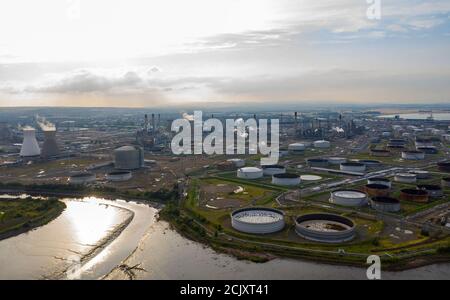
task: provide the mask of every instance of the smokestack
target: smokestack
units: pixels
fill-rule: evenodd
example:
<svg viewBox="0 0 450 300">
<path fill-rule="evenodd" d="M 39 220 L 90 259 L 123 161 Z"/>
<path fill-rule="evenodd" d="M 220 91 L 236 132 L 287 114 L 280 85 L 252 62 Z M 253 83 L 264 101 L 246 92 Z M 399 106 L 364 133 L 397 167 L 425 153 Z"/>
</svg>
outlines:
<svg viewBox="0 0 450 300">
<path fill-rule="evenodd" d="M 41 156 L 44 158 L 48 158 L 49 157 L 58 155 L 60 153 L 56 140 L 56 131 L 52 130 L 47 130 L 49 131 L 44 131 L 44 142 L 43 144 Z"/>
<path fill-rule="evenodd" d="M 298 132 L 298 112 L 295 112 L 295 134 L 299 133 Z"/>
<path fill-rule="evenodd" d="M 154 133 L 156 128 L 155 119 L 155 115 L 156 114 L 152 113 L 152 130 Z"/>
<path fill-rule="evenodd" d="M 157 127 L 160 127 L 161 116 L 162 115 L 158 114 L 158 120 Z"/>
<path fill-rule="evenodd" d="M 23 129 L 23 131 L 24 137 L 21 150 L 20 152 L 20 156 L 24 157 L 28 157 L 39 156 L 41 152 L 38 143 L 36 139 L 35 130 L 36 129 L 29 127 L 27 127 Z"/>
<path fill-rule="evenodd" d="M 148 129 L 149 119 L 148 121 L 148 116 L 149 115 L 145 114 L 145 121 L 144 128 L 146 132 Z"/>
</svg>

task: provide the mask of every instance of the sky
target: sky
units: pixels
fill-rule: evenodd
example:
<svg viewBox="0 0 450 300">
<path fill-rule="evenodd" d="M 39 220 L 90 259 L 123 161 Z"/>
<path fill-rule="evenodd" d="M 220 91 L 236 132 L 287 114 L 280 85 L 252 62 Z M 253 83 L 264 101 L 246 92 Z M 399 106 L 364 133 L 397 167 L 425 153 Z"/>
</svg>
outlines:
<svg viewBox="0 0 450 300">
<path fill-rule="evenodd" d="M 1 0 L 0 5 L 0 106 L 43 106 L 168 107 L 189 104 L 200 106 L 211 106 L 224 103 L 238 105 L 252 104 L 341 103 L 450 103 L 450 0 L 163 0 Z"/>
</svg>

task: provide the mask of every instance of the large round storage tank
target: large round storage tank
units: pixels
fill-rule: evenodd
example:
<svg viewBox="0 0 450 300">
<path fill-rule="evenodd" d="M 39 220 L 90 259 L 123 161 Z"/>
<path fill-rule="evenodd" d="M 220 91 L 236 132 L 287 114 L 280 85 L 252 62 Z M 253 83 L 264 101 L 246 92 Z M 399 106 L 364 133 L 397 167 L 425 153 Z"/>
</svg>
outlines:
<svg viewBox="0 0 450 300">
<path fill-rule="evenodd" d="M 237 177 L 243 179 L 257 179 L 263 177 L 263 170 L 259 168 L 253 167 L 246 167 L 242 168 L 239 168 L 237 171 Z"/>
<path fill-rule="evenodd" d="M 286 173 L 282 174 L 276 174 L 272 176 L 272 184 L 286 186 L 295 186 L 300 184 L 301 180 L 299 175 L 290 173 Z"/>
<path fill-rule="evenodd" d="M 440 185 L 428 184 L 420 184 L 422 185 L 417 185 L 417 187 L 419 190 L 423 190 L 427 192 L 428 192 L 429 197 L 434 198 L 439 198 L 443 197 L 444 194 L 441 186 Z"/>
<path fill-rule="evenodd" d="M 429 197 L 428 192 L 424 190 L 414 189 L 402 189 L 400 193 L 400 200 L 407 201 L 409 201 L 421 203 L 428 203 L 429 201 Z"/>
<path fill-rule="evenodd" d="M 281 174 L 286 173 L 286 169 L 284 166 L 278 165 L 264 165 L 263 167 L 262 165 L 263 173 L 266 176 L 271 176 L 277 174 Z"/>
<path fill-rule="evenodd" d="M 421 160 L 425 159 L 425 153 L 420 151 L 403 151 L 401 155 L 403 159 L 408 160 Z"/>
<path fill-rule="evenodd" d="M 329 164 L 328 159 L 320 158 L 310 158 L 306 160 L 308 166 L 311 167 L 327 167 Z"/>
<path fill-rule="evenodd" d="M 372 208 L 378 211 L 385 212 L 396 212 L 400 211 L 401 207 L 400 201 L 394 198 L 388 197 L 374 197 L 370 200 L 370 204 Z"/>
<path fill-rule="evenodd" d="M 285 227 L 284 213 L 282 211 L 274 209 L 261 207 L 256 207 L 252 208 L 245 208 L 236 210 L 231 213 L 231 223 L 233 228 L 241 232 L 253 234 L 267 234 L 277 232 L 281 230 Z"/>
<path fill-rule="evenodd" d="M 417 180 L 417 176 L 416 174 L 408 173 L 398 173 L 394 176 L 394 180 L 397 182 L 404 183 L 415 183 Z"/>
<path fill-rule="evenodd" d="M 306 147 L 307 146 L 303 143 L 292 143 L 294 144 L 289 144 L 288 149 L 288 151 L 294 154 L 297 153 L 303 153 L 305 151 Z"/>
<path fill-rule="evenodd" d="M 328 158 L 328 160 L 329 164 L 334 165 L 339 165 L 343 163 L 346 163 L 347 162 L 347 158 L 339 157 L 332 157 Z"/>
<path fill-rule="evenodd" d="M 245 166 L 246 162 L 244 159 L 236 158 L 231 158 L 233 159 L 228 159 L 227 162 L 229 162 L 233 164 L 234 164 L 235 167 L 240 168 Z"/>
<path fill-rule="evenodd" d="M 114 160 L 115 168 L 119 170 L 131 170 L 138 169 L 144 166 L 144 153 L 142 148 L 135 146 L 124 146 L 119 148 L 114 151 Z"/>
<path fill-rule="evenodd" d="M 326 148 L 330 148 L 331 144 L 329 141 L 321 140 L 317 141 L 316 140 L 313 144 L 315 148 L 322 148 L 322 149 Z"/>
<path fill-rule="evenodd" d="M 450 173 L 450 162 L 446 162 L 448 161 L 444 162 L 441 162 L 437 163 L 437 164 L 439 171 Z"/>
<path fill-rule="evenodd" d="M 364 172 L 366 169 L 366 165 L 362 163 L 352 162 L 346 162 L 348 163 L 343 163 L 340 165 L 340 169 L 341 171 L 352 172 Z"/>
<path fill-rule="evenodd" d="M 115 182 L 120 182 L 130 180 L 132 177 L 132 173 L 129 171 L 114 171 L 107 174 L 106 173 L 106 178 L 108 181 Z"/>
<path fill-rule="evenodd" d="M 344 206 L 363 206 L 367 204 L 368 198 L 366 193 L 356 190 L 339 190 L 331 192 L 331 196 L 329 200 L 330 203 L 336 204 Z"/>
<path fill-rule="evenodd" d="M 392 185 L 390 180 L 386 178 L 380 177 L 372 177 L 367 180 L 367 184 L 373 184 L 384 185 L 389 188 L 391 188 Z"/>
<path fill-rule="evenodd" d="M 295 230 L 298 235 L 308 240 L 325 243 L 341 243 L 351 241 L 355 236 L 355 223 L 350 219 L 339 215 L 322 213 L 317 213 L 315 214 L 310 214 L 299 216 L 295 219 Z"/>
</svg>

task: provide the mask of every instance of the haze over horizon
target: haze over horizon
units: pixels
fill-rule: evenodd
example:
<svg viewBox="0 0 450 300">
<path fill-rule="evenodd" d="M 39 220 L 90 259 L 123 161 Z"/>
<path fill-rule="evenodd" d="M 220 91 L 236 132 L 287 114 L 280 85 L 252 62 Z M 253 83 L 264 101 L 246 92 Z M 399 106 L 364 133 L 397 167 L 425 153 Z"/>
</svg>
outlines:
<svg viewBox="0 0 450 300">
<path fill-rule="evenodd" d="M 188 0 L 155 0 L 113 1 L 99 0 L 43 1 L 5 0 L 0 3 L 0 107 L 23 106 L 164 107 L 182 105 L 237 105 L 246 103 L 254 105 L 268 105 L 306 103 L 374 103 L 378 104 L 409 103 L 450 103 L 450 2 L 446 0 L 381 1 L 381 19 L 369 19 L 366 12 L 370 5 L 364 0 Z"/>
</svg>

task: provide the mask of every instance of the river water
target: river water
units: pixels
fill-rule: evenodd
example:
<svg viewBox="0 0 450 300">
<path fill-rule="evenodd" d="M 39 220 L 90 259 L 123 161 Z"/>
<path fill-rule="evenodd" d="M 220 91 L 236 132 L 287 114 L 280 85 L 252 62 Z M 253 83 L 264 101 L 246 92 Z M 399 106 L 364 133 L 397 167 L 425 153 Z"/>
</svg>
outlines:
<svg viewBox="0 0 450 300">
<path fill-rule="evenodd" d="M 398 114 L 400 118 L 412 120 L 424 120 L 430 117 L 430 113 L 406 113 L 404 114 Z M 450 120 L 450 113 L 433 113 L 433 119 L 436 120 L 441 121 L 445 121 Z M 381 115 L 380 118 L 393 118 L 397 115 L 393 114 L 391 115 Z"/>
<path fill-rule="evenodd" d="M 169 228 L 166 222 L 156 221 L 157 210 L 151 207 L 133 202 L 115 201 L 93 198 L 86 198 L 81 200 L 64 199 L 67 209 L 56 219 L 44 226 L 27 233 L 0 242 L 0 279 L 78 278 L 83 279 L 128 279 L 127 275 L 116 267 L 122 263 L 132 266 L 138 265 L 146 271 L 136 271 L 137 279 L 366 279 L 365 269 L 322 264 L 306 261 L 287 259 L 277 259 L 261 264 L 239 260 L 224 254 L 219 254 L 204 245 L 188 240 Z M 450 264 L 439 264 L 396 273 L 383 272 L 382 277 L 386 279 L 450 279 Z M 105 241 L 105 237 L 116 231 L 131 216 L 132 220 L 119 236 L 96 251 L 93 256 L 79 263 L 77 261 Z"/>
</svg>

